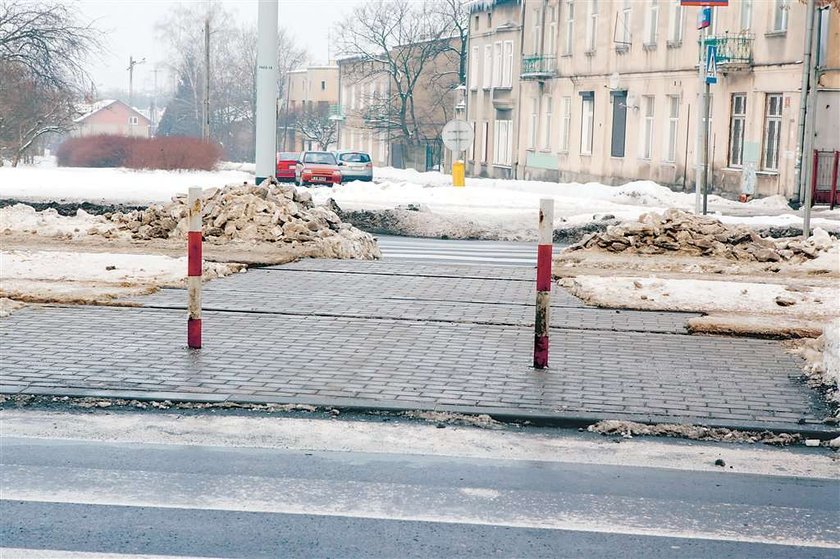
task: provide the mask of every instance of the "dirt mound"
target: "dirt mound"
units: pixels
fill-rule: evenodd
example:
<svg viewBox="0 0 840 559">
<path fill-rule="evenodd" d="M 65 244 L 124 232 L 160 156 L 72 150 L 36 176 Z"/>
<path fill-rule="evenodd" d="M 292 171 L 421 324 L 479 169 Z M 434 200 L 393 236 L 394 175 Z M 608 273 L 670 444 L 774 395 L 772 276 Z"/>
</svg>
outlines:
<svg viewBox="0 0 840 559">
<path fill-rule="evenodd" d="M 293 186 L 271 184 L 267 181 L 260 185 L 233 185 L 205 190 L 203 194 L 203 226 L 205 242 L 219 244 L 240 241 L 258 243 L 293 243 L 319 246 L 318 256 L 329 258 L 379 258 L 381 255 L 373 237 L 342 221 L 337 214 L 328 208 L 314 205 L 310 193 L 297 191 Z M 188 228 L 186 195 L 181 195 L 164 205 L 153 205 L 143 210 L 106 214 L 105 218 L 109 223 L 91 229 L 88 233 L 111 237 L 129 234 L 133 240 L 166 239 L 185 239 Z"/>
<path fill-rule="evenodd" d="M 721 257 L 732 260 L 765 262 L 800 261 L 816 258 L 819 252 L 831 248 L 832 238 L 819 228 L 812 237 L 806 240 L 764 238 L 745 225 L 727 225 L 712 217 L 694 215 L 680 210 L 670 209 L 661 214 L 651 213 L 644 214 L 636 221 L 608 227 L 605 232 L 598 232 L 588 235 L 567 250 L 597 250 L 611 252 L 625 252 L 641 254 L 663 254 L 670 253 L 697 256 L 708 256 Z"/>
</svg>

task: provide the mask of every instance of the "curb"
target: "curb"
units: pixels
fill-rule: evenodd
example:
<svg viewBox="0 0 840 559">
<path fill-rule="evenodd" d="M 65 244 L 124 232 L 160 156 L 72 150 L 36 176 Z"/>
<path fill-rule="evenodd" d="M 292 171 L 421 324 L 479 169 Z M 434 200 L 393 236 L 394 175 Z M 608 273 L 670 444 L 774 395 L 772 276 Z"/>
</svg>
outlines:
<svg viewBox="0 0 840 559">
<path fill-rule="evenodd" d="M 799 434 L 804 438 L 826 441 L 840 436 L 840 427 L 812 422 L 800 424 L 744 422 L 734 422 L 709 418 L 678 417 L 653 414 L 644 415 L 617 413 L 606 415 L 590 415 L 572 412 L 551 412 L 535 410 L 514 410 L 506 408 L 447 405 L 431 405 L 427 403 L 382 401 L 341 398 L 320 398 L 316 397 L 294 398 L 240 396 L 214 393 L 200 394 L 162 392 L 136 392 L 124 390 L 100 390 L 13 386 L 0 386 L 0 394 L 8 396 L 31 396 L 136 400 L 142 402 L 163 401 L 167 400 L 174 403 L 237 404 L 249 405 L 270 404 L 310 405 L 319 408 L 336 409 L 340 411 L 371 415 L 383 413 L 398 414 L 408 412 L 442 412 L 474 416 L 487 415 L 503 424 L 526 423 L 533 426 L 567 429 L 581 429 L 604 420 L 620 420 L 652 425 L 664 423 L 719 428 L 742 431 Z"/>
</svg>

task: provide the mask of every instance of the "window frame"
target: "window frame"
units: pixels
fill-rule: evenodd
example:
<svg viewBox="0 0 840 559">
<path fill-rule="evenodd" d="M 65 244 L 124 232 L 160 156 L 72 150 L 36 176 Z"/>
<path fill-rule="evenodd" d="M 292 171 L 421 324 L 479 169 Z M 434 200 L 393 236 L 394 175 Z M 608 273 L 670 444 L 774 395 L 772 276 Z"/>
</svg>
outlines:
<svg viewBox="0 0 840 559">
<path fill-rule="evenodd" d="M 581 106 L 581 124 L 580 147 L 580 154 L 590 156 L 593 154 L 594 140 L 594 123 L 595 105 L 594 92 L 581 92 L 582 103 Z"/>
<path fill-rule="evenodd" d="M 784 93 L 765 93 L 764 129 L 762 136 L 761 169 L 770 172 L 777 172 L 779 169 L 779 159 L 783 111 Z M 776 102 L 777 113 L 771 114 L 772 103 L 774 99 Z M 774 138 L 770 138 L 772 124 L 775 129 Z M 768 161 L 768 155 L 772 155 L 772 161 Z M 767 150 L 771 145 L 772 139 L 772 152 Z"/>
<path fill-rule="evenodd" d="M 570 139 L 572 104 L 572 96 L 563 96 L 561 99 L 561 115 L 558 153 L 569 153 Z"/>
<path fill-rule="evenodd" d="M 732 93 L 730 97 L 730 116 L 728 137 L 727 163 L 729 167 L 735 168 L 739 168 L 743 167 L 743 152 L 747 112 L 747 93 Z M 736 112 L 736 100 L 742 100 L 742 104 L 740 112 Z M 736 153 L 732 150 L 737 146 L 737 158 L 732 156 Z M 740 124 L 738 127 L 735 126 L 736 122 Z"/>
<path fill-rule="evenodd" d="M 676 159 L 679 142 L 679 126 L 681 99 L 680 95 L 668 95 L 668 115 L 666 140 L 665 149 L 665 156 L 662 160 L 668 163 L 675 163 Z"/>
<path fill-rule="evenodd" d="M 565 33 L 565 37 L 563 53 L 564 56 L 572 56 L 574 49 L 574 20 L 575 4 L 574 0 L 565 0 L 566 8 Z"/>
<path fill-rule="evenodd" d="M 641 116 L 643 120 L 641 128 L 641 137 L 639 158 L 650 162 L 653 158 L 655 115 L 655 95 L 644 95 L 641 97 L 642 103 L 642 112 Z"/>
</svg>

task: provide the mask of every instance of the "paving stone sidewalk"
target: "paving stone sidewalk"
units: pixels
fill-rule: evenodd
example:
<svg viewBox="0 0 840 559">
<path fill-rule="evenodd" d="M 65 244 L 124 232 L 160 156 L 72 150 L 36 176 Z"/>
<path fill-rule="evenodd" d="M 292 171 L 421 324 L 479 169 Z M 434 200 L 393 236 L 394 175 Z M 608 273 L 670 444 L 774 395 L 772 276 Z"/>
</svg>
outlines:
<svg viewBox="0 0 840 559">
<path fill-rule="evenodd" d="M 79 395 L 246 402 L 307 402 L 315 404 L 505 413 L 563 418 L 622 418 L 646 421 L 674 421 L 759 428 L 831 430 L 820 422 L 828 409 L 800 379 L 801 363 L 774 341 L 687 335 L 683 327 L 688 315 L 677 313 L 628 313 L 589 308 L 565 293 L 556 293 L 553 307 L 551 368 L 543 372 L 530 369 L 532 328 L 533 269 L 497 270 L 482 279 L 482 268 L 471 268 L 472 279 L 464 279 L 465 267 L 422 266 L 397 265 L 362 262 L 309 261 L 277 269 L 261 269 L 206 284 L 205 298 L 205 346 L 200 352 L 185 349 L 185 292 L 171 289 L 144 299 L 142 308 L 84 307 L 31 307 L 0 321 L 0 390 L 7 393 Z"/>
</svg>

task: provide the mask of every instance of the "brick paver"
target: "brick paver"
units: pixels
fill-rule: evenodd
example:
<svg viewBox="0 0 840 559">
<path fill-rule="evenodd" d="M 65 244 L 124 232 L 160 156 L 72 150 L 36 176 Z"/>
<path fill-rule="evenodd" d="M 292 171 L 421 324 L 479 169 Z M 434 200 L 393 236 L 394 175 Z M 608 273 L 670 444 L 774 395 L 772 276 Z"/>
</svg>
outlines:
<svg viewBox="0 0 840 559">
<path fill-rule="evenodd" d="M 777 341 L 684 335 L 685 314 L 619 312 L 588 308 L 564 293 L 556 295 L 553 316 L 551 369 L 539 372 L 529 368 L 533 331 L 524 324 L 531 320 L 532 270 L 503 269 L 483 278 L 481 268 L 468 269 L 474 280 L 451 274 L 453 267 L 428 266 L 411 277 L 410 266 L 383 263 L 310 261 L 282 269 L 263 269 L 208 283 L 204 296 L 205 308 L 226 309 L 205 312 L 205 347 L 198 352 L 185 349 L 185 313 L 181 308 L 185 296 L 182 290 L 167 290 L 142 302 L 162 308 L 57 307 L 25 309 L 0 322 L 0 382 L 6 392 L 143 395 L 169 399 L 198 396 L 211 401 L 353 401 L 361 404 L 449 409 L 495 408 L 513 411 L 666 421 L 705 422 L 800 428 L 800 423 L 817 424 L 826 411 L 819 398 L 800 381 L 800 361 L 785 353 Z"/>
</svg>

